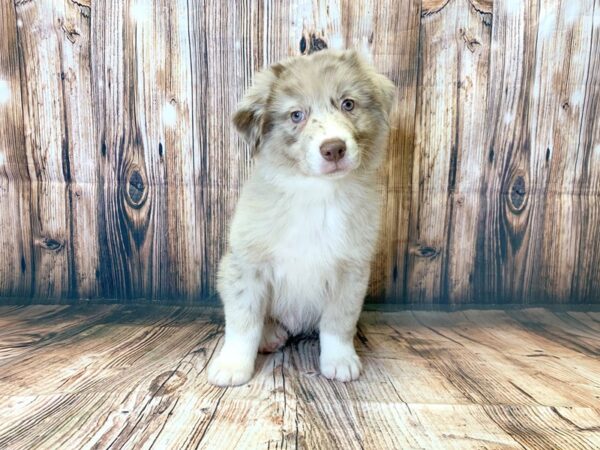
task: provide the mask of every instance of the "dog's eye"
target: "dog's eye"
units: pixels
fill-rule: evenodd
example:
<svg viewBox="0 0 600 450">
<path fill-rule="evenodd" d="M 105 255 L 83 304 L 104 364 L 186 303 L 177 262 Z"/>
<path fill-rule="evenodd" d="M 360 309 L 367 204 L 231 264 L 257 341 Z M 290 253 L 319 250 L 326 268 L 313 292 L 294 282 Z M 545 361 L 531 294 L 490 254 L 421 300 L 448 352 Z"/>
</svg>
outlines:
<svg viewBox="0 0 600 450">
<path fill-rule="evenodd" d="M 303 121 L 305 116 L 304 112 L 300 111 L 293 111 L 290 116 L 293 123 L 299 123 Z"/>
<path fill-rule="evenodd" d="M 343 110 L 347 111 L 351 111 L 353 110 L 355 105 L 353 100 L 349 99 L 344 99 L 346 100 L 343 100 L 341 105 Z"/>
</svg>

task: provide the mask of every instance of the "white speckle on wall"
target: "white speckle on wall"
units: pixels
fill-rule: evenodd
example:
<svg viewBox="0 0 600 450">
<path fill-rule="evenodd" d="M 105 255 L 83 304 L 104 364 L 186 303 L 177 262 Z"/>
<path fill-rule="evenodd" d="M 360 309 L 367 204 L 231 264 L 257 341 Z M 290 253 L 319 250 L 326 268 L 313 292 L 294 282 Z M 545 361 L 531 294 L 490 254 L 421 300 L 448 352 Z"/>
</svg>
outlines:
<svg viewBox="0 0 600 450">
<path fill-rule="evenodd" d="M 512 14 L 518 14 L 521 8 L 521 7 L 523 0 L 504 0 L 505 2 L 505 6 L 507 13 Z"/>
<path fill-rule="evenodd" d="M 504 123 L 504 124 L 508 125 L 514 121 L 515 117 L 514 113 L 508 112 L 506 113 L 505 114 L 503 119 Z"/>
<path fill-rule="evenodd" d="M 236 40 L 235 43 L 235 48 L 236 50 L 240 50 L 241 46 L 241 44 L 239 40 Z"/>
<path fill-rule="evenodd" d="M 540 17 L 539 26 L 539 36 L 541 39 L 545 39 L 552 35 L 556 28 L 556 24 L 557 18 L 556 13 L 553 9 L 552 11 L 547 11 Z"/>
<path fill-rule="evenodd" d="M 594 152 L 599 158 L 600 156 L 600 144 L 596 144 L 594 148 Z"/>
<path fill-rule="evenodd" d="M 177 112 L 175 106 L 168 102 L 163 106 L 162 113 L 162 120 L 165 126 L 174 126 L 177 121 Z"/>
<path fill-rule="evenodd" d="M 533 86 L 532 91 L 532 97 L 535 99 L 539 98 L 540 94 L 540 86 L 539 77 L 535 77 Z"/>
<path fill-rule="evenodd" d="M 5 80 L 1 80 L 0 78 L 0 104 L 6 104 L 10 100 L 11 94 L 10 87 L 7 81 Z"/>
<path fill-rule="evenodd" d="M 344 49 L 343 38 L 339 35 L 334 35 L 336 36 L 331 36 L 328 46 L 333 49 Z"/>
<path fill-rule="evenodd" d="M 579 18 L 581 14 L 581 0 L 572 0 L 567 2 L 565 10 L 565 20 L 567 24 L 571 24 L 575 22 Z"/>
<path fill-rule="evenodd" d="M 21 19 L 17 19 L 16 24 L 18 28 L 21 28 L 23 25 L 23 23 Z"/>
<path fill-rule="evenodd" d="M 571 94 L 569 101 L 572 106 L 580 106 L 582 103 L 584 99 L 584 90 L 580 89 L 575 91 Z"/>
<path fill-rule="evenodd" d="M 133 20 L 137 23 L 141 23 L 146 21 L 150 18 L 150 14 L 149 3 L 139 0 L 131 4 L 130 11 L 130 15 Z"/>
<path fill-rule="evenodd" d="M 1 150 L 0 153 L 0 167 L 4 165 L 5 161 L 5 156 L 3 152 Z"/>
</svg>

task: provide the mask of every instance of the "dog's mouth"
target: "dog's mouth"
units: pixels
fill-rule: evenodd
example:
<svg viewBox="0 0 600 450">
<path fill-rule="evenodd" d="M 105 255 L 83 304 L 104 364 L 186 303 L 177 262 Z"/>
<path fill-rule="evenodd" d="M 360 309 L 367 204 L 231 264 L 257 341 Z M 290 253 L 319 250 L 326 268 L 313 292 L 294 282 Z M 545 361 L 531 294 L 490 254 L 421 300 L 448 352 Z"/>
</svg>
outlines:
<svg viewBox="0 0 600 450">
<path fill-rule="evenodd" d="M 340 175 L 345 174 L 350 171 L 349 169 L 336 166 L 327 169 L 322 173 L 325 175 Z"/>
<path fill-rule="evenodd" d="M 343 159 L 337 162 L 329 162 L 325 164 L 322 168 L 321 173 L 326 176 L 333 177 L 338 177 L 346 175 L 350 172 L 355 168 L 353 164 L 349 161 L 345 159 Z"/>
</svg>

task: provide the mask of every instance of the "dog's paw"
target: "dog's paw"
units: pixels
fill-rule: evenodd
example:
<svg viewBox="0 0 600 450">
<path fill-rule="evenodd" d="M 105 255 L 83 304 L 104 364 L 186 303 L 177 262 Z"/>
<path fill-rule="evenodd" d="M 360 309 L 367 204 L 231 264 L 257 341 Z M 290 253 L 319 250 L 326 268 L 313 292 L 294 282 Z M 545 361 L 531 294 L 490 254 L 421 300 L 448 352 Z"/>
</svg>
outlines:
<svg viewBox="0 0 600 450">
<path fill-rule="evenodd" d="M 328 379 L 346 382 L 358 379 L 362 368 L 360 360 L 353 348 L 352 351 L 345 352 L 341 354 L 328 356 L 327 357 L 321 356 L 320 365 L 321 373 Z"/>
<path fill-rule="evenodd" d="M 220 354 L 210 365 L 208 371 L 208 380 L 211 384 L 222 387 L 239 385 L 244 384 L 249 381 L 252 377 L 254 369 L 254 359 L 244 358 L 236 357 L 238 358 L 228 357 L 228 355 Z"/>
<path fill-rule="evenodd" d="M 284 346 L 289 336 L 288 332 L 284 327 L 277 323 L 268 322 L 264 326 L 259 348 L 259 352 L 264 353 L 272 353 Z"/>
</svg>

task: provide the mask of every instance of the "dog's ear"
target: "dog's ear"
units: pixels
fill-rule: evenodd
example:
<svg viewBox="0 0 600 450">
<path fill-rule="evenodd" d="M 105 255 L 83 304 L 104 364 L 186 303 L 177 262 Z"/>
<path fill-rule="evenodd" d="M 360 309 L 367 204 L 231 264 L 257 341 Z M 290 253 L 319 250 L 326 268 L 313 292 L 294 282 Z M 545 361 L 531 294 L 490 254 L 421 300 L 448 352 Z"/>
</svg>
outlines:
<svg viewBox="0 0 600 450">
<path fill-rule="evenodd" d="M 368 62 L 364 55 L 353 49 L 343 51 L 342 56 L 342 60 L 347 60 L 358 67 L 362 67 L 370 77 L 377 90 L 377 93 L 386 116 L 390 114 L 395 98 L 395 86 L 389 78 L 376 72 L 372 64 L 372 61 Z"/>
<path fill-rule="evenodd" d="M 392 81 L 387 77 L 381 74 L 377 73 L 373 73 L 373 81 L 379 92 L 380 100 L 383 107 L 385 113 L 389 116 L 395 99 L 395 94 L 396 88 Z"/>
<path fill-rule="evenodd" d="M 266 109 L 268 99 L 270 95 L 273 85 L 284 67 L 280 64 L 276 64 L 257 73 L 254 78 L 253 84 L 247 91 L 233 116 L 233 123 L 237 130 L 247 143 L 256 151 L 261 139 Z"/>
</svg>

